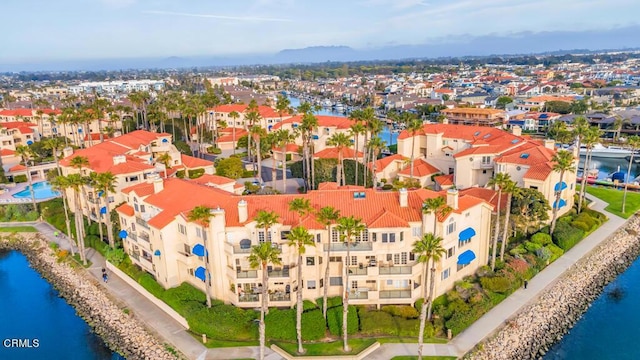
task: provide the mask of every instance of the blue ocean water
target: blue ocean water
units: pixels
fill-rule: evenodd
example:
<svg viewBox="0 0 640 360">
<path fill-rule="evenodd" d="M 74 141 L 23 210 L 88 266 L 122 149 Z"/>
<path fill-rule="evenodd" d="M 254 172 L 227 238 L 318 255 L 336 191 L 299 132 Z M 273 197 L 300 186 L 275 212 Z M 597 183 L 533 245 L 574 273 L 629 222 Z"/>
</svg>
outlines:
<svg viewBox="0 0 640 360">
<path fill-rule="evenodd" d="M 638 346 L 638 335 L 640 328 L 640 288 L 637 283 L 640 278 L 640 259 L 637 259 L 627 270 L 611 283 L 606 286 L 601 296 L 597 298 L 581 319 L 567 335 L 547 353 L 544 360 L 576 360 L 580 359 L 589 360 L 603 359 L 630 360 L 640 359 L 640 346 Z"/>
<path fill-rule="evenodd" d="M 24 255 L 15 251 L 0 251 L 0 359 L 6 360 L 53 359 L 106 360 L 123 359 L 120 355 L 113 353 L 91 329 L 85 321 L 76 314 L 73 308 L 58 296 L 58 292 L 31 267 Z M 11 339 L 23 339 L 23 345 L 32 346 L 19 348 L 11 346 Z M 29 339 L 28 343 L 24 339 Z"/>
</svg>

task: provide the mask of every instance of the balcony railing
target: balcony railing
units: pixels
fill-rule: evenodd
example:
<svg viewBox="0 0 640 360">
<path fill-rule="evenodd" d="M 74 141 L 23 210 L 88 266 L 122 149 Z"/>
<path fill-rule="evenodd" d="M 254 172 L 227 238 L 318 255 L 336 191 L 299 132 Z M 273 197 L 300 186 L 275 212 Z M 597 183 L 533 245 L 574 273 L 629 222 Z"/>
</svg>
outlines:
<svg viewBox="0 0 640 360">
<path fill-rule="evenodd" d="M 381 290 L 379 293 L 379 298 L 383 299 L 396 298 L 411 298 L 412 294 L 411 290 Z"/>
<path fill-rule="evenodd" d="M 246 294 L 239 295 L 238 300 L 239 298 L 239 302 L 255 302 L 259 301 L 259 294 L 244 293 Z"/>
<path fill-rule="evenodd" d="M 411 274 L 412 272 L 412 267 L 410 266 L 392 266 L 388 267 L 380 267 L 379 270 L 379 275 L 390 275 L 407 274 Z"/>
<path fill-rule="evenodd" d="M 290 276 L 289 272 L 289 268 L 283 268 L 285 269 L 269 270 L 268 273 L 269 278 L 289 277 Z"/>
<path fill-rule="evenodd" d="M 233 248 L 234 254 L 239 254 L 250 253 L 251 251 L 251 247 L 246 248 L 242 248 L 238 245 L 234 245 Z"/>
<path fill-rule="evenodd" d="M 255 270 L 247 270 L 245 271 L 241 270 L 237 270 L 236 273 L 236 277 L 239 278 L 257 278 L 257 271 Z"/>
<path fill-rule="evenodd" d="M 354 300 L 368 299 L 368 291 L 360 291 L 356 290 L 356 291 L 349 294 L 349 299 Z"/>
<path fill-rule="evenodd" d="M 144 232 L 141 232 L 139 236 L 140 238 L 141 239 L 146 241 L 149 242 L 150 237 L 148 233 Z"/>
<path fill-rule="evenodd" d="M 137 224 L 147 229 L 151 229 L 150 228 L 146 221 L 140 218 L 136 217 L 136 224 Z"/>
<path fill-rule="evenodd" d="M 129 232 L 128 235 L 129 238 L 135 241 L 139 240 L 138 239 L 138 238 L 137 234 L 133 232 Z"/>
<path fill-rule="evenodd" d="M 348 270 L 350 275 L 367 275 L 368 272 L 366 267 L 349 267 Z"/>
<path fill-rule="evenodd" d="M 374 245 L 370 242 L 354 242 L 349 245 L 349 251 L 371 251 Z M 324 250 L 327 251 L 330 245 L 331 251 L 347 251 L 347 247 L 346 243 L 340 242 L 335 242 L 337 243 L 324 244 Z"/>
<path fill-rule="evenodd" d="M 269 295 L 269 300 L 272 301 L 290 301 L 291 299 L 291 293 L 277 292 Z"/>
</svg>

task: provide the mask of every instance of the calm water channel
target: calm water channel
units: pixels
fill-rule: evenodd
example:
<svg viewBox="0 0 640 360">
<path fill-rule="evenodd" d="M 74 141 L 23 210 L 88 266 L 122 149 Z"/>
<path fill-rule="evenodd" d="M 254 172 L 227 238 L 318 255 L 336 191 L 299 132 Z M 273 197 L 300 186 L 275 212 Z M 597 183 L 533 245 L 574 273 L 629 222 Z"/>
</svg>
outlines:
<svg viewBox="0 0 640 360">
<path fill-rule="evenodd" d="M 58 292 L 31 267 L 24 255 L 15 251 L 0 251 L 0 359 L 7 360 L 49 359 L 114 360 L 123 358 L 109 350 L 101 339 L 91 329 L 85 321 L 76 314 L 73 308 L 58 296 Z M 22 339 L 22 346 L 28 345 L 32 347 L 11 347 L 11 339 Z"/>
</svg>

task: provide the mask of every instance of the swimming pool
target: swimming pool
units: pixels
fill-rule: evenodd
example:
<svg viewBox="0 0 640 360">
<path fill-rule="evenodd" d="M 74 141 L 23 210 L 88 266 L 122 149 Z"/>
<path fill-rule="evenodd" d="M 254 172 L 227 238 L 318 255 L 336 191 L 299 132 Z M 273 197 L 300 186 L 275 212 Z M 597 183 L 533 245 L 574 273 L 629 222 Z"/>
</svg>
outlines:
<svg viewBox="0 0 640 360">
<path fill-rule="evenodd" d="M 46 181 L 34 183 L 33 184 L 34 195 L 35 199 L 45 199 L 59 196 L 60 193 L 51 189 L 51 185 Z M 31 193 L 28 185 L 25 189 L 12 195 L 15 198 L 31 198 Z"/>
</svg>

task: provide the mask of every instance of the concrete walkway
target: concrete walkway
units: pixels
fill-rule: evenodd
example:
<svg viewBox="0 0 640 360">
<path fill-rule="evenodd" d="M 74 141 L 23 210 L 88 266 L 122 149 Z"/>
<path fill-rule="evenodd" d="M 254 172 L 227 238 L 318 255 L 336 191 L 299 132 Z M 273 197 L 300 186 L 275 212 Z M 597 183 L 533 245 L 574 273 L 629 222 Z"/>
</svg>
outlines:
<svg viewBox="0 0 640 360">
<path fill-rule="evenodd" d="M 551 286 L 576 262 L 590 252 L 627 221 L 604 210 L 608 204 L 587 194 L 592 203 L 590 208 L 605 213 L 609 220 L 565 254 L 538 274 L 530 281 L 527 289 L 519 289 L 447 344 L 424 344 L 424 355 L 456 356 L 461 357 L 473 349 L 475 345 L 489 337 L 501 328 L 505 322 L 514 316 L 523 308 L 533 301 L 544 291 Z M 258 346 L 207 349 L 179 324 L 114 274 L 110 274 L 109 283 L 102 283 L 106 290 L 125 307 L 129 308 L 135 316 L 164 341 L 172 346 L 190 359 L 204 360 L 213 359 L 258 358 Z M 381 345 L 379 349 L 369 355 L 367 359 L 380 360 L 387 360 L 397 355 L 417 355 L 417 344 L 389 343 Z M 70 243 L 66 237 L 55 237 L 53 228 L 47 223 L 37 222 L 32 223 L 0 223 L 1 226 L 33 225 L 50 241 L 54 241 L 60 244 L 61 248 L 70 249 Z M 93 249 L 88 249 L 87 254 L 93 265 L 88 271 L 94 278 L 101 281 L 101 270 L 105 263 L 104 258 Z M 280 356 L 268 349 L 266 349 L 266 360 L 281 360 Z"/>
</svg>

